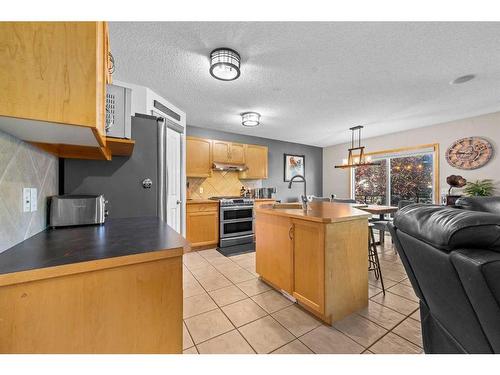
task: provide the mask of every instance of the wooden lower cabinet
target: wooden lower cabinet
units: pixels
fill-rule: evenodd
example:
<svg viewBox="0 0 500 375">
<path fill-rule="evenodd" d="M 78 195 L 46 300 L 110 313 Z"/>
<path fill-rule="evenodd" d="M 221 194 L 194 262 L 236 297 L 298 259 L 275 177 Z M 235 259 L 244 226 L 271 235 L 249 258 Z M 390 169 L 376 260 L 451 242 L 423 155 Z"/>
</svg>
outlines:
<svg viewBox="0 0 500 375">
<path fill-rule="evenodd" d="M 219 240 L 219 211 L 218 202 L 212 202 L 214 203 L 191 204 L 188 203 L 186 211 L 186 236 L 192 247 L 200 247 L 204 246 L 217 245 Z"/>
<path fill-rule="evenodd" d="M 366 218 L 340 222 L 326 223 L 297 219 L 285 216 L 267 214 L 263 210 L 256 212 L 256 272 L 267 282 L 277 289 L 282 290 L 294 297 L 300 305 L 327 323 L 331 323 L 367 306 L 368 302 L 368 226 Z"/>
<path fill-rule="evenodd" d="M 39 279 L 0 286 L 0 353 L 103 354 L 161 353 L 182 354 L 182 248 L 181 253 L 173 257 L 130 263 L 144 255 L 133 255 L 56 267 L 31 271 L 21 272 L 19 277 L 29 272 Z M 109 268 L 98 269 L 102 263 L 115 265 Z M 71 267 L 73 274 L 64 274 L 65 267 Z M 152 253 L 151 258 L 160 256 Z"/>
<path fill-rule="evenodd" d="M 256 248 L 256 272 L 274 286 L 285 291 L 292 296 L 293 290 L 293 260 L 292 223 L 291 218 L 271 215 L 263 215 L 257 212 L 255 226 Z"/>
<path fill-rule="evenodd" d="M 325 225 L 315 223 L 302 220 L 298 220 L 292 219 L 293 229 L 292 235 L 293 239 L 294 278 L 293 297 L 308 307 L 320 313 L 324 312 L 325 270 L 325 251 L 324 247 L 325 241 Z"/>
</svg>

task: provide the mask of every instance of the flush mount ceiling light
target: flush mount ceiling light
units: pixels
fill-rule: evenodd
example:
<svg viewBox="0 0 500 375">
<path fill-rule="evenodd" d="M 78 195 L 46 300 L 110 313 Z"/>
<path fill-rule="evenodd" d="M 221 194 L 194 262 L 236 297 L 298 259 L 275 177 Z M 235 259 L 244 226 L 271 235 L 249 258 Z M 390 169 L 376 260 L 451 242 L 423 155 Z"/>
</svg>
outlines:
<svg viewBox="0 0 500 375">
<path fill-rule="evenodd" d="M 259 125 L 260 123 L 260 114 L 256 112 L 246 112 L 241 114 L 242 120 L 242 125 L 248 127 L 254 127 Z"/>
<path fill-rule="evenodd" d="M 453 85 L 462 84 L 467 82 L 475 78 L 476 76 L 473 74 L 469 74 L 467 75 L 461 76 L 451 81 L 450 84 Z"/>
<path fill-rule="evenodd" d="M 227 48 L 217 48 L 211 52 L 210 57 L 210 73 L 214 78 L 225 81 L 229 81 L 237 79 L 240 75 L 240 55 L 235 51 L 231 49 Z"/>
</svg>

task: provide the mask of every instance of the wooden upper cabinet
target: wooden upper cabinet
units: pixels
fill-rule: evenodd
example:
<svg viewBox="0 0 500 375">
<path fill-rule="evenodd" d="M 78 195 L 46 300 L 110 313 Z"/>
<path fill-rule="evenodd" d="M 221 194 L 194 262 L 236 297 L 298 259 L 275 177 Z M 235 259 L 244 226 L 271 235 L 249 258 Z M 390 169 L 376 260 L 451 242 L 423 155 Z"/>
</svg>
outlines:
<svg viewBox="0 0 500 375">
<path fill-rule="evenodd" d="M 231 163 L 240 164 L 244 164 L 245 162 L 245 145 L 243 144 L 235 143 L 231 143 L 230 146 L 230 161 Z"/>
<path fill-rule="evenodd" d="M 241 179 L 264 179 L 268 178 L 268 148 L 264 146 L 254 145 L 245 145 L 245 163 L 248 168 L 245 172 L 240 172 L 239 177 Z"/>
<path fill-rule="evenodd" d="M 211 159 L 212 141 L 208 139 L 190 137 L 186 137 L 186 177 L 209 177 L 211 174 L 212 163 Z"/>
<path fill-rule="evenodd" d="M 213 140 L 212 143 L 213 150 L 212 151 L 213 162 L 228 163 L 230 162 L 230 154 L 231 146 L 230 142 L 221 141 L 215 140 Z"/>
<path fill-rule="evenodd" d="M 245 145 L 237 143 L 223 141 L 213 140 L 213 162 L 227 163 L 238 164 L 245 164 Z"/>
<path fill-rule="evenodd" d="M 106 144 L 105 129 L 105 111 L 106 83 L 111 81 L 109 70 L 109 42 L 107 22 L 1 22 L 0 27 L 0 129 L 21 139 L 38 144 L 66 145 L 103 148 Z"/>
<path fill-rule="evenodd" d="M 187 177 L 207 177 L 211 176 L 212 170 L 212 163 L 244 164 L 249 168 L 245 171 L 239 173 L 239 179 L 261 179 L 268 178 L 268 148 L 264 146 L 244 144 L 193 137 L 187 137 Z"/>
</svg>

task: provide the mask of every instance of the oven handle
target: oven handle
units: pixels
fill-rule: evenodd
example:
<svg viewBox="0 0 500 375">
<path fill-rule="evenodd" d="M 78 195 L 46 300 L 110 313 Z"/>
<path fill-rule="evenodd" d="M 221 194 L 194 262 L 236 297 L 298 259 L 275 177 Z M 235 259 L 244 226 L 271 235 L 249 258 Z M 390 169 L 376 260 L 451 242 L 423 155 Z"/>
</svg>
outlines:
<svg viewBox="0 0 500 375">
<path fill-rule="evenodd" d="M 246 209 L 253 209 L 254 206 L 253 205 L 251 206 L 237 206 L 221 207 L 221 211 L 230 211 Z"/>
<path fill-rule="evenodd" d="M 253 228 L 251 231 L 247 231 L 234 233 L 226 234 L 223 232 L 221 232 L 220 237 L 221 239 L 236 238 L 246 236 L 253 236 L 254 234 Z"/>
<path fill-rule="evenodd" d="M 247 217 L 249 218 L 245 218 L 235 219 L 225 220 L 221 219 L 220 222 L 225 224 L 229 223 L 233 223 L 244 222 L 252 221 L 255 219 L 252 217 Z"/>
</svg>

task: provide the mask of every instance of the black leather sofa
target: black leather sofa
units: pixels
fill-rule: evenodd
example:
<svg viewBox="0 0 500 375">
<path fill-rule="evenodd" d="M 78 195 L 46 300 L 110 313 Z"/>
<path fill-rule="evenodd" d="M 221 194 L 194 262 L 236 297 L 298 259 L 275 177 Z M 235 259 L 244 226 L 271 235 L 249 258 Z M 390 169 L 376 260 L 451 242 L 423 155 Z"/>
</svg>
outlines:
<svg viewBox="0 0 500 375">
<path fill-rule="evenodd" d="M 488 198 L 462 198 L 456 202 L 456 208 L 417 204 L 410 205 L 402 209 L 395 215 L 394 222 L 388 224 L 396 247 L 414 290 L 420 301 L 420 308 L 424 353 L 500 353 L 500 197 Z"/>
</svg>

